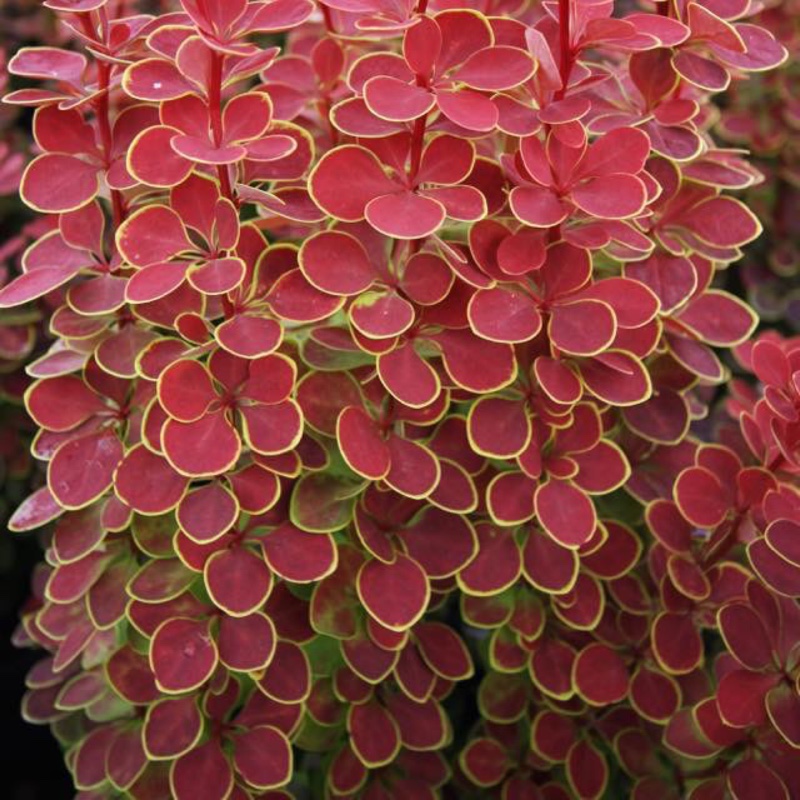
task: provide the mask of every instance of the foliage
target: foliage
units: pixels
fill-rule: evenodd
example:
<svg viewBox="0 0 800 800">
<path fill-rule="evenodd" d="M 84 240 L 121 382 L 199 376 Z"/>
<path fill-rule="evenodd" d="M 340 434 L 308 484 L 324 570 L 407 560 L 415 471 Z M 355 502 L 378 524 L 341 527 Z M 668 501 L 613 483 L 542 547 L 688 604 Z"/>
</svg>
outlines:
<svg viewBox="0 0 800 800">
<path fill-rule="evenodd" d="M 62 43 L 20 48 L 8 64 L 16 83 L 5 103 L 32 109 L 36 153 L 21 178 L 21 198 L 49 222 L 21 259 L 23 272 L 0 289 L 2 308 L 48 303 L 53 345 L 28 365 L 27 410 L 38 427 L 32 453 L 46 465 L 47 483 L 20 505 L 10 524 L 19 533 L 47 526 L 52 533 L 15 641 L 49 651 L 28 677 L 25 718 L 52 725 L 81 798 L 471 798 L 787 798 L 800 796 L 800 648 L 799 343 L 769 332 L 753 340 L 756 314 L 725 285 L 726 270 L 762 230 L 756 215 L 734 195 L 763 181 L 741 150 L 717 145 L 714 97 L 748 76 L 781 66 L 787 51 L 767 30 L 751 23 L 748 0 L 672 0 L 648 11 L 614 8 L 613 0 L 451 2 L 181 0 L 180 6 L 87 0 L 46 0 L 68 34 Z M 736 106 L 730 104 L 719 129 L 733 132 Z"/>
</svg>

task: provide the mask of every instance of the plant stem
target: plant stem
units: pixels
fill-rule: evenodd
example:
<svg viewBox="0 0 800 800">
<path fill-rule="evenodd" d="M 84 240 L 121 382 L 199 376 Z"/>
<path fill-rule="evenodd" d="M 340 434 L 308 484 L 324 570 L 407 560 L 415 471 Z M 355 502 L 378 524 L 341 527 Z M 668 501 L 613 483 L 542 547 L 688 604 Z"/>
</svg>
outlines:
<svg viewBox="0 0 800 800">
<path fill-rule="evenodd" d="M 209 94 L 209 108 L 212 130 L 213 140 L 216 147 L 221 145 L 223 138 L 221 93 L 222 87 L 222 79 L 223 57 L 219 52 L 212 51 L 212 71 L 208 94 Z M 220 164 L 217 168 L 222 195 L 233 202 L 233 194 L 227 165 Z"/>
<path fill-rule="evenodd" d="M 111 63 L 98 59 L 97 64 L 98 87 L 99 93 L 94 104 L 94 108 L 100 136 L 104 165 L 107 171 L 111 163 L 113 146 L 113 137 L 110 120 L 110 89 Z M 97 30 L 93 25 L 89 15 L 81 15 L 82 24 L 86 35 L 92 38 L 98 45 L 105 47 L 105 40 L 108 35 L 108 18 L 103 14 L 101 29 L 103 33 L 103 38 L 98 37 Z M 110 189 L 114 227 L 117 228 L 125 218 L 126 210 L 124 199 L 120 191 L 115 189 Z"/>
<path fill-rule="evenodd" d="M 410 156 L 409 182 L 413 188 L 420 167 L 426 128 L 427 115 L 423 115 L 415 121 L 412 137 Z"/>
<path fill-rule="evenodd" d="M 559 38 L 560 60 L 559 71 L 562 83 L 561 88 L 555 93 L 555 100 L 561 100 L 565 95 L 572 66 L 571 33 L 570 27 L 571 5 L 570 0 L 559 0 Z"/>
<path fill-rule="evenodd" d="M 335 30 L 334 26 L 331 12 L 330 8 L 323 3 L 319 3 L 322 11 L 324 23 L 327 30 L 329 34 L 335 34 Z"/>
</svg>

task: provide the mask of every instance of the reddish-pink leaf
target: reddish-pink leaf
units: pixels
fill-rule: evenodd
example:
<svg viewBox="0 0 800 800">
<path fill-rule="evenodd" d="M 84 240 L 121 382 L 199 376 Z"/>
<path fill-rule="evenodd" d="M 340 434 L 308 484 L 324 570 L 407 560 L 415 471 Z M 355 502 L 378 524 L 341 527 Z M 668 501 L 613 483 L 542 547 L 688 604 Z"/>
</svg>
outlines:
<svg viewBox="0 0 800 800">
<path fill-rule="evenodd" d="M 209 800 L 224 800 L 230 796 L 234 781 L 232 769 L 220 746 L 219 739 L 215 737 L 210 739 L 202 745 L 184 754 L 173 763 L 170 775 L 170 784 L 176 800 L 190 800 L 194 798 L 203 797 Z"/>
<path fill-rule="evenodd" d="M 122 255 L 130 264 L 141 267 L 166 261 L 183 252 L 193 248 L 182 222 L 176 211 L 167 206 L 161 205 L 151 205 L 138 210 L 123 223 L 117 234 L 117 244 Z"/>
<path fill-rule="evenodd" d="M 390 193 L 386 193 L 369 201 L 365 207 L 364 215 L 369 223 L 379 232 L 392 237 L 402 239 L 417 239 L 426 237 L 438 230 L 445 220 L 446 214 L 445 208 L 440 202 L 408 190 L 403 190 L 396 187 Z"/>
<path fill-rule="evenodd" d="M 338 563 L 337 550 L 330 536 L 324 533 L 307 533 L 289 523 L 284 523 L 263 539 L 264 556 L 268 565 L 273 571 L 286 580 L 295 583 L 309 583 L 322 580 L 334 571 Z"/>
<path fill-rule="evenodd" d="M 389 448 L 378 427 L 363 409 L 351 406 L 342 410 L 337 419 L 336 433 L 341 451 L 347 463 L 355 472 L 371 480 L 378 480 L 386 476 L 391 466 L 391 458 Z"/>
<path fill-rule="evenodd" d="M 74 156 L 61 153 L 45 153 L 34 159 L 25 170 L 20 186 L 20 194 L 25 203 L 34 209 L 43 213 L 63 213 L 78 209 L 88 204 L 96 197 L 99 190 L 99 178 L 97 166 L 82 160 Z"/>
<path fill-rule="evenodd" d="M 468 433 L 471 445 L 479 453 L 491 458 L 512 458 L 520 454 L 529 443 L 532 431 L 532 427 L 524 404 L 518 401 L 492 397 L 482 397 L 471 407 L 468 417 Z"/>
<path fill-rule="evenodd" d="M 468 307 L 468 316 L 472 330 L 478 335 L 491 341 L 514 343 L 528 341 L 536 337 L 542 326 L 542 320 L 535 303 L 529 295 L 514 289 L 502 287 L 478 290 L 472 297 Z"/>
<path fill-rule="evenodd" d="M 215 541 L 227 532 L 236 521 L 239 513 L 239 508 L 234 496 L 220 482 L 212 482 L 190 492 L 181 501 L 177 511 L 177 520 L 182 530 L 196 543 L 203 544 Z"/>
<path fill-rule="evenodd" d="M 551 478 L 537 489 L 534 500 L 536 514 L 542 527 L 558 542 L 566 547 L 578 547 L 588 541 L 594 532 L 597 522 L 595 510 L 591 500 L 580 490 L 570 482 Z"/>
<path fill-rule="evenodd" d="M 188 482 L 186 478 L 175 471 L 164 458 L 151 452 L 142 445 L 138 445 L 129 451 L 118 467 L 114 479 L 114 485 L 117 495 L 135 511 L 145 514 L 160 514 L 169 511 L 179 503 L 185 492 Z"/>
<path fill-rule="evenodd" d="M 418 354 L 412 342 L 408 342 L 400 345 L 391 351 L 379 354 L 377 358 L 377 368 L 381 381 L 387 390 L 403 404 L 412 408 L 422 408 L 434 402 L 440 394 L 441 386 L 438 375 L 431 365 Z"/>
<path fill-rule="evenodd" d="M 623 700 L 628 693 L 628 673 L 623 660 L 617 652 L 602 643 L 593 643 L 583 648 L 578 654 L 573 665 L 572 677 L 577 693 L 588 703 L 598 706 L 606 706 Z"/>
<path fill-rule="evenodd" d="M 292 749 L 284 733 L 272 726 L 261 725 L 234 736 L 234 764 L 238 772 L 250 786 L 262 791 L 277 788 L 289 782 L 293 770 Z"/>
<path fill-rule="evenodd" d="M 217 640 L 220 659 L 229 669 L 246 672 L 251 672 L 264 669 L 271 661 L 275 652 L 275 630 L 272 622 L 264 613 L 258 612 L 239 617 L 221 616 Z"/>
<path fill-rule="evenodd" d="M 201 419 L 218 396 L 208 371 L 199 361 L 184 359 L 173 363 L 162 372 L 158 382 L 159 401 L 162 407 L 170 417 L 181 422 L 193 422 Z"/>
<path fill-rule="evenodd" d="M 356 585 L 359 596 L 367 610 L 376 620 L 389 629 L 401 631 L 410 627 L 421 618 L 428 604 L 430 591 L 425 574 L 416 562 L 402 554 L 397 553 L 394 562 L 388 564 L 375 560 L 368 560 L 359 571 Z"/>
<path fill-rule="evenodd" d="M 168 693 L 181 693 L 201 686 L 212 674 L 217 664 L 217 648 L 210 635 L 208 622 L 177 618 L 164 622 L 156 631 L 150 644 L 150 660 L 159 688 Z"/>
<path fill-rule="evenodd" d="M 353 236 L 344 232 L 334 230 L 321 232 L 306 239 L 301 247 L 298 258 L 303 273 L 309 281 L 320 290 L 339 295 L 357 295 L 369 288 L 376 276 L 366 251 L 361 243 Z"/>
<path fill-rule="evenodd" d="M 560 351 L 577 356 L 590 356 L 601 352 L 610 346 L 616 334 L 616 321 L 612 308 L 603 301 L 588 299 L 579 299 L 573 302 L 556 305 L 552 312 L 548 331 L 552 342 Z"/>
<path fill-rule="evenodd" d="M 366 149 L 352 145 L 345 145 L 325 153 L 309 177 L 309 186 L 314 201 L 324 212 L 344 221 L 355 222 L 364 218 L 365 208 L 369 202 L 377 197 L 396 191 L 398 187 L 385 175 L 380 163 L 374 155 Z M 346 180 L 353 189 L 347 192 L 341 192 L 342 181 Z"/>
<path fill-rule="evenodd" d="M 174 468 L 182 474 L 193 477 L 199 477 L 217 475 L 230 469 L 240 457 L 241 445 L 238 435 L 228 422 L 223 411 L 208 414 L 195 422 L 184 423 L 171 419 L 165 424 L 162 433 L 162 445 L 166 456 Z"/>
<path fill-rule="evenodd" d="M 604 793 L 608 783 L 609 771 L 607 764 L 602 754 L 592 743 L 585 739 L 581 739 L 572 746 L 567 757 L 566 772 L 569 783 L 576 795 L 583 800 L 598 800 Z"/>
<path fill-rule="evenodd" d="M 702 528 L 713 528 L 722 522 L 729 509 L 729 502 L 725 491 L 716 477 L 711 471 L 703 467 L 692 467 L 682 471 L 678 476 L 674 488 L 675 500 L 683 515 L 693 524 Z"/>
<path fill-rule="evenodd" d="M 214 603 L 232 616 L 242 617 L 252 613 L 260 608 L 268 597 L 272 587 L 273 579 L 269 569 L 261 557 L 246 547 L 234 547 L 216 553 L 209 558 L 205 565 L 205 584 Z"/>
<path fill-rule="evenodd" d="M 414 119 L 428 113 L 435 104 L 436 98 L 430 91 L 425 88 L 398 79 L 390 76 L 375 76 L 366 82 L 363 89 L 365 102 L 370 111 L 381 119 L 400 122 Z"/>
<path fill-rule="evenodd" d="M 487 97 L 477 92 L 467 89 L 462 89 L 455 91 L 439 89 L 436 94 L 437 105 L 444 116 L 457 125 L 472 131 L 483 132 L 488 132 L 494 129 L 499 119 L 499 112 L 493 102 Z"/>
<path fill-rule="evenodd" d="M 143 729 L 144 745 L 149 756 L 158 759 L 172 759 L 190 750 L 198 741 L 202 733 L 203 721 L 195 697 L 190 695 L 182 697 L 162 699 L 148 708 Z"/>
<path fill-rule="evenodd" d="M 454 78 L 473 89 L 494 92 L 508 90 L 525 82 L 533 73 L 535 65 L 529 54 L 523 50 L 515 47 L 501 46 L 492 46 L 475 51 L 453 74 Z"/>
<path fill-rule="evenodd" d="M 79 438 L 71 439 L 59 447 L 49 464 L 48 471 L 48 485 L 53 496 L 63 508 L 72 509 L 81 508 L 95 501 L 112 486 L 114 473 L 124 454 L 123 445 L 112 431 L 102 430 Z"/>
<path fill-rule="evenodd" d="M 347 722 L 351 737 L 351 745 L 359 758 L 367 767 L 376 768 L 391 762 L 399 751 L 401 745 L 399 733 L 396 723 L 383 707 L 378 702 L 373 701 L 350 707 Z"/>
</svg>

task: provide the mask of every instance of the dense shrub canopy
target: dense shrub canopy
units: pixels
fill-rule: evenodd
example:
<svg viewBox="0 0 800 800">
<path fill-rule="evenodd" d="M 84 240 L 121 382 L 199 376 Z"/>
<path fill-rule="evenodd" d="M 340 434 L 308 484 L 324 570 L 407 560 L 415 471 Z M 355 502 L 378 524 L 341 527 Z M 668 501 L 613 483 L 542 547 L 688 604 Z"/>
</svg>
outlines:
<svg viewBox="0 0 800 800">
<path fill-rule="evenodd" d="M 778 69 L 799 39 L 792 9 L 740 0 L 554 1 L 227 0 L 47 0 L 33 18 L 39 42 L 12 53 L 6 104 L 33 111 L 30 163 L 8 148 L 0 175 L 40 217 L 14 246 L 33 240 L 0 293 L 22 360 L 35 345 L 29 309 L 49 319 L 49 334 L 27 366 L 26 410 L 39 429 L 31 447 L 47 478 L 12 515 L 12 531 L 45 530 L 46 551 L 16 638 L 48 652 L 29 674 L 25 718 L 53 727 L 81 798 L 209 800 L 294 797 L 423 800 L 427 798 L 745 800 L 800 797 L 800 345 L 774 331 L 753 335 L 759 318 L 739 295 L 793 269 L 786 197 L 797 182 L 797 101 Z M 776 236 L 751 250 L 748 272 L 733 266 L 763 230 L 751 204 Z M 780 169 L 756 168 L 742 142 L 767 160 L 780 150 Z M 746 89 L 751 72 L 768 92 Z"/>
</svg>

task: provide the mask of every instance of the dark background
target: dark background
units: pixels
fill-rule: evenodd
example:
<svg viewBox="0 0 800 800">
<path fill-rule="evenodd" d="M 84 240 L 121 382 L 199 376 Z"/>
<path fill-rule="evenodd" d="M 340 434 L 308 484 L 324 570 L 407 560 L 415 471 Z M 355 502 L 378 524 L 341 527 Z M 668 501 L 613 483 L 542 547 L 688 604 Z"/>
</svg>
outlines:
<svg viewBox="0 0 800 800">
<path fill-rule="evenodd" d="M 0 532 L 0 665 L 0 797 L 4 800 L 69 800 L 74 794 L 60 749 L 47 726 L 34 726 L 27 723 L 20 717 L 20 703 L 25 689 L 24 682 L 28 668 L 42 656 L 42 652 L 14 649 L 10 640 L 17 623 L 19 608 L 27 597 L 29 576 L 35 563 L 41 560 L 41 550 L 34 536 L 20 537 L 2 528 Z"/>
</svg>

